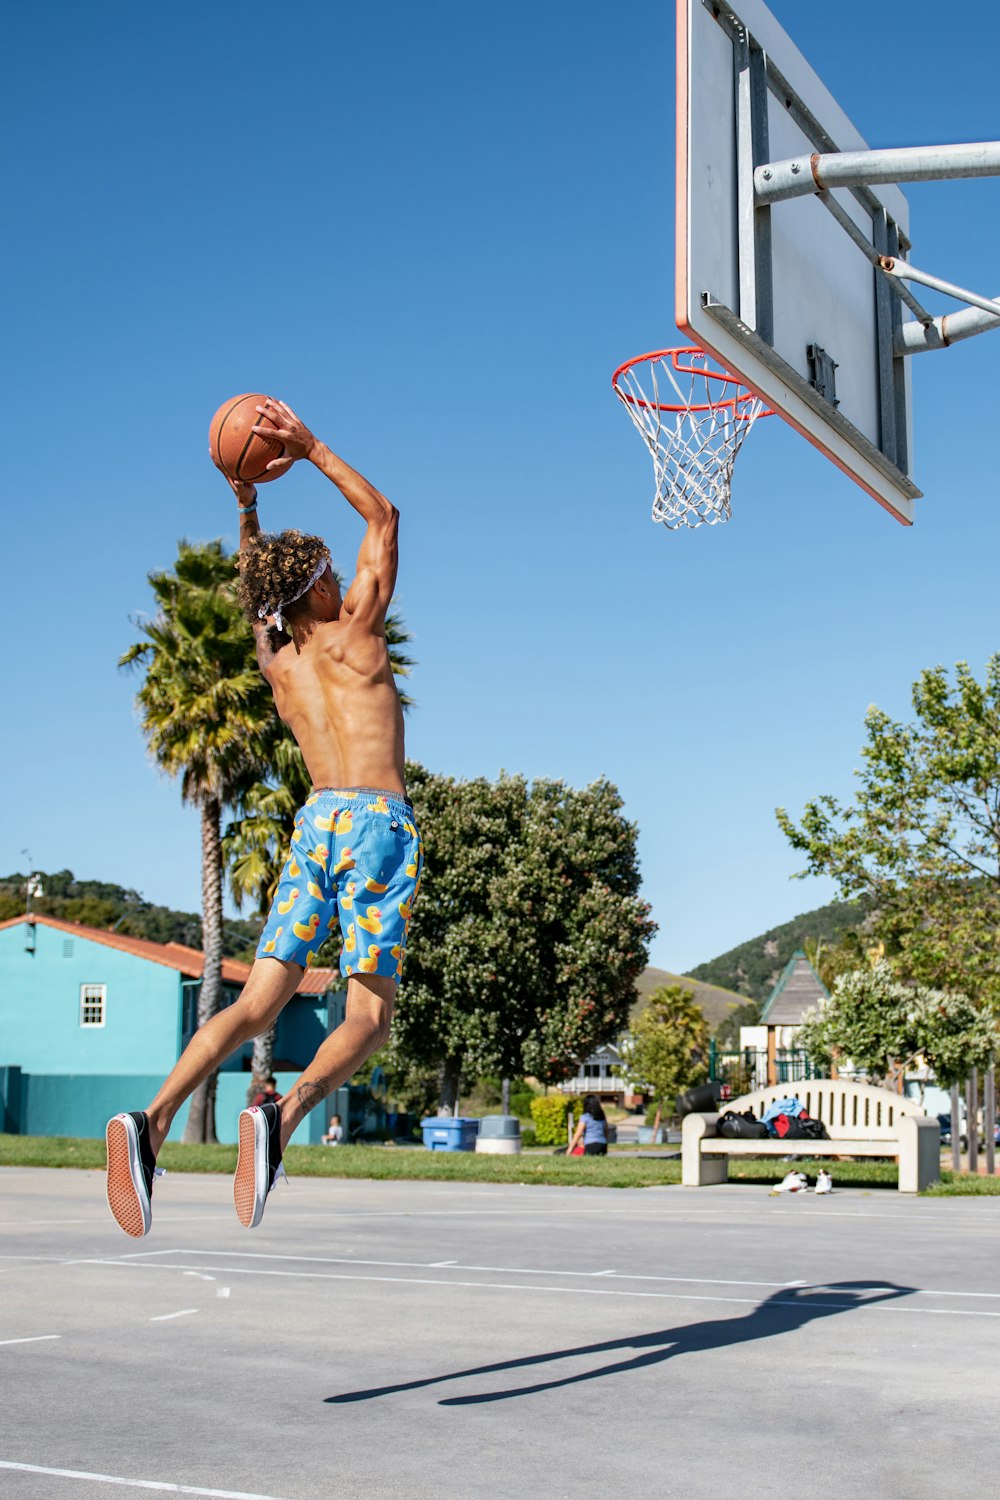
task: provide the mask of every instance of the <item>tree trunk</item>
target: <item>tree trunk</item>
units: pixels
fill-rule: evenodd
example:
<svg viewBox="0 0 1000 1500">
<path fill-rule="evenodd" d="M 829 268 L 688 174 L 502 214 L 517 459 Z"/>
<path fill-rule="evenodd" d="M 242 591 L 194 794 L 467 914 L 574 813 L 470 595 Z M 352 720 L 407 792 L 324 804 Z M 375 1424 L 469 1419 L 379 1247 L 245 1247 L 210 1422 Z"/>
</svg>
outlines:
<svg viewBox="0 0 1000 1500">
<path fill-rule="evenodd" d="M 273 1073 L 274 1046 L 276 1025 L 254 1039 L 250 1084 L 247 1093 L 247 1105 L 252 1104 L 254 1096 L 260 1089 L 264 1079 Z"/>
<path fill-rule="evenodd" d="M 989 1175 L 994 1175 L 996 1168 L 995 1136 L 996 1118 L 996 1085 L 994 1064 L 991 1063 L 985 1074 L 984 1085 L 984 1131 L 986 1170 Z"/>
<path fill-rule="evenodd" d="M 968 1169 L 970 1173 L 978 1173 L 979 1139 L 979 1104 L 978 1073 L 976 1068 L 971 1071 L 967 1084 L 967 1125 L 968 1147 Z"/>
<path fill-rule="evenodd" d="M 220 827 L 222 808 L 218 798 L 207 798 L 201 807 L 202 876 L 202 937 L 204 965 L 198 1003 L 198 1027 L 202 1026 L 218 1012 L 222 997 L 222 892 L 223 869 Z M 192 1094 L 183 1139 L 187 1143 L 216 1143 L 215 1116 L 215 1101 L 217 1072 L 213 1072 Z"/>
<path fill-rule="evenodd" d="M 454 1057 L 444 1059 L 440 1068 L 440 1112 L 456 1115 L 458 1110 L 461 1075 L 461 1059 Z"/>
<path fill-rule="evenodd" d="M 510 1114 L 510 1079 L 505 1077 L 501 1082 L 501 1111 L 505 1116 Z"/>
<path fill-rule="evenodd" d="M 952 1085 L 950 1093 L 951 1147 L 952 1170 L 958 1173 L 961 1169 L 961 1137 L 960 1114 L 960 1097 L 958 1085 Z"/>
</svg>

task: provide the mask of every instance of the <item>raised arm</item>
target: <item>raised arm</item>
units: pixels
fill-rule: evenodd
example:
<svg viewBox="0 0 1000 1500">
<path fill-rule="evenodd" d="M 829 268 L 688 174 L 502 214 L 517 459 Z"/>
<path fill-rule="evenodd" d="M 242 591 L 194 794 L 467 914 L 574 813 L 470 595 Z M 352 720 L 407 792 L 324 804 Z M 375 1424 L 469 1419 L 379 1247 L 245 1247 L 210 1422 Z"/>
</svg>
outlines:
<svg viewBox="0 0 1000 1500">
<path fill-rule="evenodd" d="M 261 530 L 257 513 L 257 493 L 254 485 L 240 481 L 235 481 L 226 475 L 237 501 L 239 517 L 240 552 L 245 548 L 251 538 L 255 537 Z M 262 670 L 266 669 L 274 655 L 270 640 L 268 623 L 263 620 L 251 621 L 258 663 Z"/>
<path fill-rule="evenodd" d="M 336 485 L 348 502 L 368 524 L 359 550 L 355 577 L 344 600 L 343 609 L 346 615 L 369 617 L 380 625 L 390 604 L 398 569 L 398 512 L 394 505 L 366 479 L 313 435 L 286 403 L 271 400 L 257 411 L 268 418 L 268 426 L 254 427 L 256 432 L 282 440 L 285 456 L 269 464 L 268 468 L 280 473 L 300 458 L 307 458 Z"/>
<path fill-rule="evenodd" d="M 253 484 L 233 480 L 227 475 L 227 479 L 236 497 L 239 516 L 239 536 L 241 553 L 250 539 L 260 533 L 260 527 L 257 512 L 257 492 Z"/>
</svg>

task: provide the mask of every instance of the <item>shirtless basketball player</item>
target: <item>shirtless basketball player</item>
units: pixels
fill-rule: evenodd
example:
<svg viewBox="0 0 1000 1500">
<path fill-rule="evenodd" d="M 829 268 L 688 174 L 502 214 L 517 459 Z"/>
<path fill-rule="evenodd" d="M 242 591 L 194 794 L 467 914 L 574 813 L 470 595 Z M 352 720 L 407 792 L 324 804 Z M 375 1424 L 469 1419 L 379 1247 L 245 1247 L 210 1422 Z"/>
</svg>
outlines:
<svg viewBox="0 0 1000 1500">
<path fill-rule="evenodd" d="M 148 1109 L 116 1115 L 107 1126 L 107 1194 L 112 1213 L 123 1231 L 138 1238 L 149 1231 L 156 1156 L 177 1111 L 194 1089 L 238 1047 L 269 1028 L 297 989 L 307 960 L 339 923 L 343 939 L 341 967 L 348 980 L 345 1020 L 321 1045 L 313 1061 L 280 1102 L 242 1111 L 234 1194 L 237 1216 L 248 1229 L 259 1223 L 286 1144 L 301 1120 L 386 1040 L 423 858 L 412 807 L 405 794 L 403 719 L 383 629 L 397 574 L 398 511 L 386 498 L 311 433 L 284 402 L 272 401 L 257 409 L 274 426 L 255 429 L 284 443 L 284 456 L 268 465 L 278 475 L 298 459 L 308 459 L 332 481 L 367 524 L 353 582 L 342 600 L 323 540 L 291 530 L 269 536 L 259 530 L 255 487 L 233 482 L 240 513 L 240 599 L 254 629 L 259 666 L 272 689 L 277 711 L 299 743 L 314 789 L 297 816 L 288 856 L 248 981 L 237 1002 L 219 1012 L 197 1031 Z"/>
</svg>

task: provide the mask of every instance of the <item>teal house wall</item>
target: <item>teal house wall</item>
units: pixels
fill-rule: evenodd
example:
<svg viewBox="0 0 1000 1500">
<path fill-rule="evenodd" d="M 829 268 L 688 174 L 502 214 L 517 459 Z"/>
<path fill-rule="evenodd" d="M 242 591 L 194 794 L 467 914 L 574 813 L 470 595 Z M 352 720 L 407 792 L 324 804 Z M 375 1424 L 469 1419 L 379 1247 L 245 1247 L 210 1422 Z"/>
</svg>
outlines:
<svg viewBox="0 0 1000 1500">
<path fill-rule="evenodd" d="M 202 954 L 180 946 L 131 939 L 40 916 L 0 924 L 0 1129 L 32 1135 L 103 1136 L 108 1117 L 121 1110 L 145 1107 L 156 1092 L 195 1029 Z M 285 1092 L 343 1016 L 343 994 L 328 991 L 331 971 L 310 970 L 303 978 L 304 993 L 294 996 L 277 1021 L 274 1056 L 279 1092 Z M 220 1141 L 235 1142 L 238 1113 L 247 1103 L 252 1043 L 247 1043 L 222 1065 L 216 1092 L 216 1128 Z M 82 1025 L 81 999 L 84 986 L 103 986 L 103 1025 Z M 297 1132 L 296 1143 L 319 1142 L 334 1105 L 314 1110 Z M 250 967 L 227 959 L 224 971 L 224 1005 L 236 1000 Z M 173 1122 L 169 1139 L 180 1140 L 188 1112 L 185 1104 Z"/>
<path fill-rule="evenodd" d="M 181 1032 L 181 976 L 177 970 L 38 923 L 22 923 L 0 929 L 0 1062 L 18 1063 L 24 1072 L 120 1074 L 149 1074 L 161 1069 L 165 1057 L 176 1059 Z M 106 986 L 105 1025 L 84 1027 L 80 1025 L 81 986 L 102 983 Z"/>
</svg>

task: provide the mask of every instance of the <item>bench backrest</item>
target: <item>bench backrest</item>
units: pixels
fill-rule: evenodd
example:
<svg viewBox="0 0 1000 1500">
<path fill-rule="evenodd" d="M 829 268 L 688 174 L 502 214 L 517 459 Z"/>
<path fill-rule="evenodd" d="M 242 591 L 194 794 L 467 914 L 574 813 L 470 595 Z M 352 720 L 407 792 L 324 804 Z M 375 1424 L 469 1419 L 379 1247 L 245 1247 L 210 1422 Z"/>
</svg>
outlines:
<svg viewBox="0 0 1000 1500">
<path fill-rule="evenodd" d="M 924 1116 L 925 1112 L 918 1102 L 880 1088 L 846 1081 L 825 1079 L 773 1085 L 719 1105 L 720 1112 L 729 1109 L 741 1112 L 750 1109 L 759 1118 L 771 1103 L 786 1097 L 798 1097 L 809 1115 L 822 1121 L 831 1137 L 848 1140 L 896 1138 L 898 1117 L 905 1115 Z"/>
</svg>

